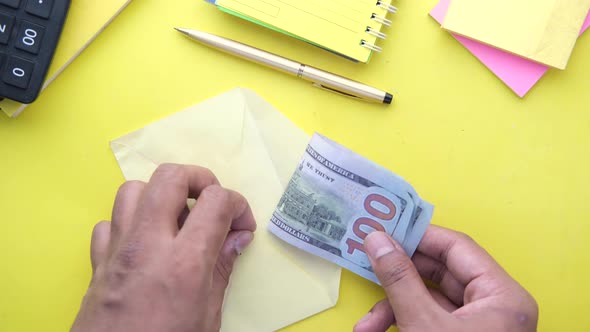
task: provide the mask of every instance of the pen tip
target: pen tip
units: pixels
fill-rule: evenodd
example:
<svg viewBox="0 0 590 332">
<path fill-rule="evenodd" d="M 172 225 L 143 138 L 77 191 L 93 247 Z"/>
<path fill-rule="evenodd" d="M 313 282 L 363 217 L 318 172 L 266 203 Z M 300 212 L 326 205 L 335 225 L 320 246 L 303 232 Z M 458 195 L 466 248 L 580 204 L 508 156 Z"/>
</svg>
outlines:
<svg viewBox="0 0 590 332">
<path fill-rule="evenodd" d="M 188 30 L 180 28 L 175 27 L 174 29 L 177 31 L 186 35 L 188 35 Z"/>
</svg>

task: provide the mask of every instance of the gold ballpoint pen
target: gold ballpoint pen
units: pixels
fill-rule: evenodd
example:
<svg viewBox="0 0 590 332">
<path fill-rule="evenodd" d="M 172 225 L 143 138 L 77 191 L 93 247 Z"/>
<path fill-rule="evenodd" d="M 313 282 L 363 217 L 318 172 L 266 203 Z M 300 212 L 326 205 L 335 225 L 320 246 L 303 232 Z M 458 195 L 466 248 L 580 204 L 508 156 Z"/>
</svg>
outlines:
<svg viewBox="0 0 590 332">
<path fill-rule="evenodd" d="M 270 53 L 238 42 L 201 31 L 176 28 L 174 29 L 195 40 L 217 49 L 231 54 L 293 75 L 311 82 L 317 87 L 321 88 L 346 96 L 370 102 L 374 102 L 387 104 L 391 104 L 393 96 L 389 93 L 349 79 Z"/>
</svg>

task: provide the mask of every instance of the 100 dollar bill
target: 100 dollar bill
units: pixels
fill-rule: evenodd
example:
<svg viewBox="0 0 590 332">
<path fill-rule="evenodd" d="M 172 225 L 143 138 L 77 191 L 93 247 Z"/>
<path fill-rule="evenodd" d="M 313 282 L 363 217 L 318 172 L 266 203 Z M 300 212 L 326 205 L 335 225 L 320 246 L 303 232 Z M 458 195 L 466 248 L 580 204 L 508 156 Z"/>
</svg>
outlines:
<svg viewBox="0 0 590 332">
<path fill-rule="evenodd" d="M 312 139 L 285 192 L 271 218 L 269 231 L 291 245 L 335 263 L 361 276 L 378 283 L 363 247 L 365 236 L 374 231 L 383 231 L 393 236 L 410 256 L 414 253 L 432 218 L 433 206 L 420 198 L 411 185 L 397 175 L 344 147 L 316 133 Z"/>
</svg>

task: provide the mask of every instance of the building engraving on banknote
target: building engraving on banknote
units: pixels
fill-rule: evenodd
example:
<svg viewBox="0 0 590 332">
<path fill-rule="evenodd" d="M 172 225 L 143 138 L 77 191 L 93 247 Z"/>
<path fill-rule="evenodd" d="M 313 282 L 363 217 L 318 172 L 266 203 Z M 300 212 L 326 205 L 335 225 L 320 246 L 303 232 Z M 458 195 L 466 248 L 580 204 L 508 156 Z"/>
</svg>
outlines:
<svg viewBox="0 0 590 332">
<path fill-rule="evenodd" d="M 317 196 L 317 191 L 312 191 L 313 184 L 307 182 L 305 178 L 300 175 L 303 168 L 303 163 L 296 170 L 279 202 L 273 219 L 277 221 L 275 224 L 282 222 L 300 233 L 308 235 L 306 242 L 340 256 L 340 249 L 338 249 L 338 245 L 346 232 L 346 224 L 343 223 L 343 217 L 331 207 L 339 203 L 333 202 L 337 199 L 325 193 L 322 197 Z"/>
</svg>

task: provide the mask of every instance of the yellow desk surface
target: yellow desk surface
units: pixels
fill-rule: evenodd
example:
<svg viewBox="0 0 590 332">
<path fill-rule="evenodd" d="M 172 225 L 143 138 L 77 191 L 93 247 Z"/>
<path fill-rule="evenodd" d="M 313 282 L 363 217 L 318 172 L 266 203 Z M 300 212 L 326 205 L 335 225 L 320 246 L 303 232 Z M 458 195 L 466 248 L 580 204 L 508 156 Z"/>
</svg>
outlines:
<svg viewBox="0 0 590 332">
<path fill-rule="evenodd" d="M 436 205 L 434 223 L 467 232 L 488 249 L 540 302 L 540 331 L 589 331 L 590 286 L 586 279 L 590 273 L 590 104 L 590 35 L 581 36 L 566 72 L 552 71 L 522 100 L 517 97 L 427 15 L 436 0 L 402 2 L 382 54 L 374 56 L 369 65 L 355 64 L 313 47 L 227 15 L 199 0 L 135 1 L 45 93 L 17 119 L 0 118 L 0 331 L 64 331 L 70 326 L 90 279 L 89 242 L 92 227 L 97 221 L 109 218 L 114 195 L 123 178 L 108 145 L 109 140 L 237 86 L 253 89 L 310 134 L 317 130 L 407 178 L 424 198 Z M 399 93 L 398 98 L 391 107 L 362 103 L 321 91 L 301 81 L 193 43 L 171 29 L 175 26 L 190 27 L 225 35 Z M 336 307 L 286 329 L 286 331 L 348 331 L 383 294 L 377 286 L 348 272 L 343 272 L 340 301 Z"/>
</svg>

